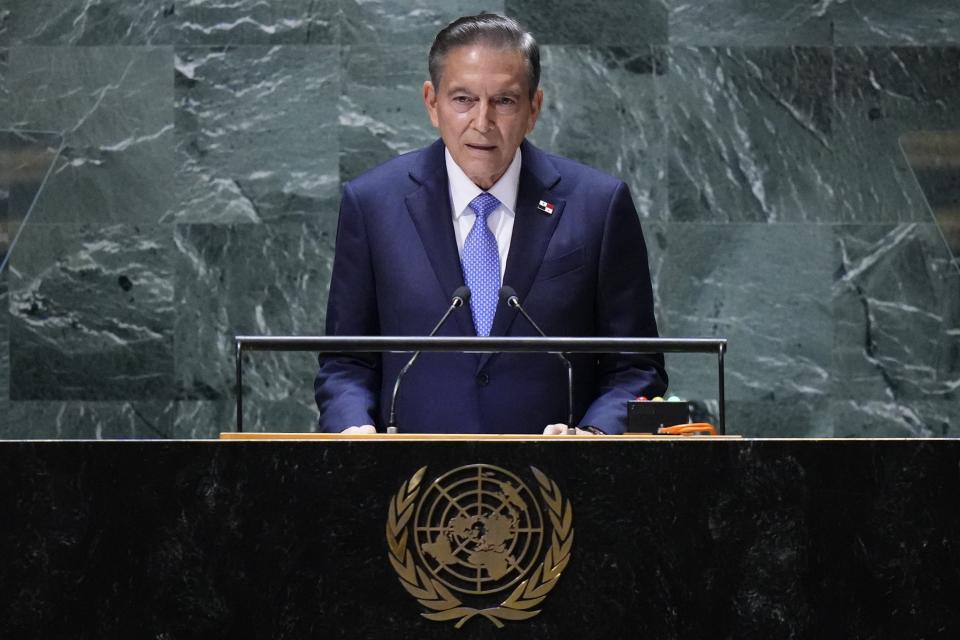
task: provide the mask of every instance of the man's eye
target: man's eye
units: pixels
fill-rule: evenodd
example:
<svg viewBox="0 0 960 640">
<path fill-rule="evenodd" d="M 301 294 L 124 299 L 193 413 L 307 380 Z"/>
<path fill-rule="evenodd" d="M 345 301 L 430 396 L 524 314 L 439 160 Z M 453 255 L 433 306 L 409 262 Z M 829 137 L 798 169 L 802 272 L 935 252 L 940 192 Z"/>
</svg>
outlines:
<svg viewBox="0 0 960 640">
<path fill-rule="evenodd" d="M 498 103 L 504 105 L 511 105 L 515 103 L 515 99 L 508 97 L 501 97 L 498 99 Z"/>
<path fill-rule="evenodd" d="M 470 102 L 471 101 L 469 97 L 465 96 L 454 96 L 453 101 L 458 103 L 465 104 Z"/>
</svg>

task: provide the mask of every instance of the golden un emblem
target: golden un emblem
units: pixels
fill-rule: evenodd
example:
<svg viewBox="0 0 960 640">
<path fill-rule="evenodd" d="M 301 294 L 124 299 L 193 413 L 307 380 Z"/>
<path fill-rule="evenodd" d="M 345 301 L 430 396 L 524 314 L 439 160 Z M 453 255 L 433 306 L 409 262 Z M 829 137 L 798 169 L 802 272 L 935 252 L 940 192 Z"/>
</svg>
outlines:
<svg viewBox="0 0 960 640">
<path fill-rule="evenodd" d="M 422 467 L 405 482 L 390 502 L 386 527 L 389 559 L 403 586 L 427 611 L 421 614 L 432 621 L 454 621 L 456 629 L 475 616 L 481 616 L 501 628 L 504 620 L 525 620 L 540 614 L 539 606 L 555 586 L 570 558 L 573 536 L 571 504 L 563 498 L 557 484 L 533 466 L 529 467 L 537 482 L 536 493 L 511 471 L 485 464 L 473 464 L 449 471 L 427 485 L 422 482 L 428 467 Z"/>
</svg>

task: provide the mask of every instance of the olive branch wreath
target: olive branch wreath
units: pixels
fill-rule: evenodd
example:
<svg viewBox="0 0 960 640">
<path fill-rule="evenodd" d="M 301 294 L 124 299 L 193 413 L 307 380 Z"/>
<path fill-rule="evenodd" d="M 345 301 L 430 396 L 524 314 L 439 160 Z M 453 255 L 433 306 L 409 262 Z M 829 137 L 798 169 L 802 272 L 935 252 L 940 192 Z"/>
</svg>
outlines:
<svg viewBox="0 0 960 640">
<path fill-rule="evenodd" d="M 556 585 L 561 574 L 569 562 L 573 540 L 572 509 L 569 500 L 565 502 L 557 485 L 535 467 L 530 467 L 540 486 L 540 493 L 547 506 L 553 530 L 550 544 L 541 562 L 528 579 L 524 580 L 496 607 L 478 609 L 466 606 L 439 581 L 429 576 L 415 561 L 408 549 L 408 525 L 414 511 L 414 507 L 427 466 L 418 469 L 409 480 L 403 483 L 389 505 L 386 533 L 390 562 L 397 573 L 402 586 L 423 606 L 434 612 L 420 614 L 431 621 L 446 621 L 457 620 L 454 627 L 459 629 L 474 616 L 482 616 L 499 628 L 504 628 L 503 620 L 525 620 L 536 616 L 542 610 L 533 608 L 539 605 Z"/>
</svg>

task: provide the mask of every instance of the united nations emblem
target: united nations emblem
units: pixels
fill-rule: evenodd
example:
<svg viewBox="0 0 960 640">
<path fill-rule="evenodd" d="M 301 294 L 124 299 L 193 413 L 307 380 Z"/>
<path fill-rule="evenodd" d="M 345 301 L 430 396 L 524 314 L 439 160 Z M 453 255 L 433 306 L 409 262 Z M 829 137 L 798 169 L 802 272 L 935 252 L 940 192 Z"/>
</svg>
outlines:
<svg viewBox="0 0 960 640">
<path fill-rule="evenodd" d="M 535 467 L 529 467 L 538 484 L 536 494 L 518 476 L 501 468 L 480 463 L 451 470 L 424 486 L 423 479 L 428 468 L 422 467 L 407 480 L 390 502 L 386 527 L 389 559 L 405 590 L 428 610 L 420 614 L 433 621 L 455 621 L 456 629 L 477 615 L 502 628 L 504 620 L 526 620 L 541 612 L 537 608 L 552 590 L 570 559 L 573 536 L 571 504 L 564 500 L 556 484 Z"/>
</svg>

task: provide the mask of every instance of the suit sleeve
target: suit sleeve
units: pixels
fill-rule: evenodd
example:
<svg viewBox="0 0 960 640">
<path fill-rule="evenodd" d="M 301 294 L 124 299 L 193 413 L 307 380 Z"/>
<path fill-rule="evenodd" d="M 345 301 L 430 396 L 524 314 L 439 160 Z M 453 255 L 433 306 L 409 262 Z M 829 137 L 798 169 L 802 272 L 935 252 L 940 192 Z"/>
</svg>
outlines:
<svg viewBox="0 0 960 640">
<path fill-rule="evenodd" d="M 380 333 L 375 280 L 363 213 L 349 183 L 344 188 L 340 210 L 333 268 L 326 317 L 326 335 L 343 336 L 376 335 Z M 336 432 L 350 426 L 376 423 L 381 372 L 381 363 L 379 354 L 359 353 L 355 354 L 342 353 L 338 354 L 320 354 L 318 371 L 315 380 L 315 397 L 319 412 L 320 430 Z"/>
<path fill-rule="evenodd" d="M 627 187 L 621 182 L 614 191 L 605 218 L 595 302 L 597 335 L 615 337 L 659 337 L 654 312 L 652 288 L 646 248 L 637 212 Z M 663 354 L 610 354 L 598 359 L 596 397 L 581 420 L 581 424 L 595 426 L 610 434 L 624 433 L 626 427 L 626 402 L 641 394 L 650 397 L 663 395 L 668 387 Z"/>
</svg>

